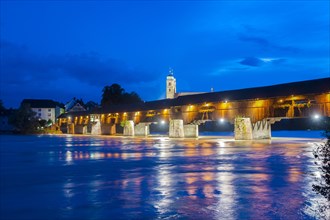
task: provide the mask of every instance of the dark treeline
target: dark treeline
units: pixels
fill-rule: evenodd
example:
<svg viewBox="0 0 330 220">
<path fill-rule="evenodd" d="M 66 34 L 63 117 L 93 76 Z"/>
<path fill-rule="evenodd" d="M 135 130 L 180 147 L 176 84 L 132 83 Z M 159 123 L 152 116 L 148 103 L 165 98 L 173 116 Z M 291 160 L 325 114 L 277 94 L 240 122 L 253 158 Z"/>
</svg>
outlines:
<svg viewBox="0 0 330 220">
<path fill-rule="evenodd" d="M 110 86 L 106 86 L 104 87 L 101 101 L 101 106 L 103 107 L 111 105 L 126 104 L 132 104 L 141 103 L 143 102 L 139 95 L 135 92 L 127 93 L 124 88 L 123 88 L 118 84 L 113 84 Z"/>
</svg>

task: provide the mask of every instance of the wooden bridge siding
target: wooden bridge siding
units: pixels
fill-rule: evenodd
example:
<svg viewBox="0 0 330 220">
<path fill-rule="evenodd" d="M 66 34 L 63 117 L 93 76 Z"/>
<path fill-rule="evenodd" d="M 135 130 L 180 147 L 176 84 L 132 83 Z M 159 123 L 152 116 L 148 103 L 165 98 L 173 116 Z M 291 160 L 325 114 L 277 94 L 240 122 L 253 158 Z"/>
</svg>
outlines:
<svg viewBox="0 0 330 220">
<path fill-rule="evenodd" d="M 250 117 L 252 122 L 256 122 L 268 117 L 310 117 L 316 113 L 325 116 L 330 117 L 330 93 L 326 93 L 326 94 L 298 96 L 278 97 L 270 99 L 250 100 L 234 101 L 210 103 L 203 103 L 181 106 L 172 107 L 168 109 L 161 109 L 155 110 L 157 120 L 161 119 L 167 121 L 178 118 L 183 119 L 185 124 L 191 123 L 192 121 L 200 119 L 201 114 L 200 109 L 207 104 L 207 105 L 215 107 L 213 112 L 209 112 L 209 119 L 215 120 L 223 118 L 232 122 L 238 115 L 246 117 Z M 91 123 L 91 117 L 98 117 L 101 122 L 106 124 L 113 123 L 118 124 L 124 120 L 134 120 L 135 124 L 142 122 L 146 119 L 147 111 L 143 111 L 139 112 L 125 112 L 106 114 L 92 114 L 88 116 L 76 116 L 70 119 L 68 118 L 59 118 L 59 126 L 71 124 L 87 124 Z M 316 100 L 308 107 L 302 107 L 299 111 L 297 107 L 291 106 L 283 108 L 274 106 L 279 104 L 279 100 L 282 99 L 288 102 L 304 99 Z"/>
<path fill-rule="evenodd" d="M 280 113 L 281 108 L 275 108 L 274 105 L 278 104 L 279 98 L 253 100 L 235 101 L 229 102 L 207 103 L 211 106 L 215 106 L 216 107 L 215 111 L 209 113 L 209 119 L 214 120 L 222 118 L 233 122 L 235 117 L 239 116 L 250 117 L 253 123 L 261 120 L 268 117 L 311 117 L 313 114 L 318 113 L 325 116 L 330 117 L 330 94 L 321 94 L 321 95 L 309 97 L 305 96 L 283 97 L 283 100 L 289 101 L 293 101 L 293 105 L 298 100 L 309 98 L 316 101 L 316 104 L 311 104 L 310 108 L 305 106 L 306 107 L 299 108 L 294 105 L 283 109 L 282 113 Z M 205 104 L 198 105 L 194 105 L 194 110 L 189 109 L 188 106 L 182 106 L 182 118 L 184 121 L 184 123 L 191 123 L 192 121 L 200 119 L 198 113 L 199 109 Z"/>
<path fill-rule="evenodd" d="M 161 116 L 162 120 L 166 121 L 167 123 L 170 119 L 171 115 L 170 114 L 170 110 L 168 109 L 164 109 L 162 112 Z"/>
<path fill-rule="evenodd" d="M 214 115 L 216 119 L 223 118 L 229 121 L 234 122 L 235 117 L 239 116 L 250 117 L 252 122 L 254 122 L 264 119 L 262 118 L 270 117 L 271 113 L 270 107 L 271 108 L 273 101 L 274 100 L 251 100 L 249 101 L 236 101 L 224 103 L 217 103 L 216 108 Z"/>
<path fill-rule="evenodd" d="M 183 122 L 184 124 L 188 124 L 192 122 L 198 118 L 198 114 L 199 114 L 198 110 L 199 106 L 197 105 L 185 105 L 187 106 L 182 106 L 181 111 L 182 109 L 182 116 Z"/>
<path fill-rule="evenodd" d="M 330 93 L 326 93 L 328 94 L 324 94 L 315 96 L 315 99 L 317 103 L 322 103 L 320 107 L 322 109 L 319 109 L 320 113 L 321 113 L 325 116 L 330 117 Z"/>
<path fill-rule="evenodd" d="M 224 103 L 225 102 L 211 103 L 207 103 L 208 106 L 214 106 L 214 111 L 206 113 L 204 113 L 204 118 L 203 119 L 217 120 L 218 119 L 223 118 L 232 122 L 235 120 L 233 119 L 239 115 L 246 117 L 250 117 L 253 122 L 259 121 L 267 117 L 272 117 L 272 113 L 271 108 L 273 104 L 274 100 L 267 99 L 269 100 L 260 100 L 240 101 L 236 101 Z M 181 107 L 181 117 L 186 125 L 187 124 L 192 122 L 195 120 L 202 120 L 201 115 L 203 115 L 200 111 L 201 108 L 207 104 L 200 104 L 198 105 L 190 105 Z M 174 112 L 175 118 L 177 118 L 177 112 Z"/>
</svg>

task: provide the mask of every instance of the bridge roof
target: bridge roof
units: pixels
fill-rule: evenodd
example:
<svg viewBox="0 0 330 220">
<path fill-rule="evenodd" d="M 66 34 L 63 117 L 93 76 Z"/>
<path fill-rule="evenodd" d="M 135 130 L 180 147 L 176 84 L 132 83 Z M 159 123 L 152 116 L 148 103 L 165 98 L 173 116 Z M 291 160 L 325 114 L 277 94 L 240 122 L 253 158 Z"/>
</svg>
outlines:
<svg viewBox="0 0 330 220">
<path fill-rule="evenodd" d="M 172 99 L 166 99 L 146 102 L 139 104 L 119 105 L 115 105 L 97 109 L 90 111 L 65 113 L 59 117 L 65 117 L 70 115 L 75 116 L 81 116 L 91 114 L 100 114 L 125 112 L 146 111 L 151 110 L 166 109 L 174 106 L 178 106 L 210 102 L 245 100 L 261 99 L 279 97 L 286 97 L 292 95 L 297 95 L 318 94 L 330 92 L 330 78 L 323 78 L 319 79 L 281 84 L 269 86 L 258 87 L 241 89 L 217 92 L 213 92 L 190 95 L 182 96 Z"/>
<path fill-rule="evenodd" d="M 269 86 L 258 87 L 233 90 L 217 92 L 212 92 L 193 95 L 180 96 L 174 100 L 173 104 L 176 106 L 183 105 L 187 105 L 193 103 L 214 102 L 223 101 L 246 100 L 279 97 L 286 97 L 291 95 L 295 95 L 312 94 L 330 92 L 330 78 L 323 78 L 319 79 L 281 84 Z"/>
</svg>

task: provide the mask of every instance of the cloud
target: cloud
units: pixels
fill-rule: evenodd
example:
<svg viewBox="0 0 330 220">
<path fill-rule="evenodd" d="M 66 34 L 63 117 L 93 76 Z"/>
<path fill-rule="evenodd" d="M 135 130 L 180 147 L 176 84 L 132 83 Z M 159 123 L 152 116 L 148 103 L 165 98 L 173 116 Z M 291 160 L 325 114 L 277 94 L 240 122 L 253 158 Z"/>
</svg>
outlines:
<svg viewBox="0 0 330 220">
<path fill-rule="evenodd" d="M 3 82 L 11 84 L 15 84 L 28 83 L 32 81 L 36 81 L 42 83 L 46 83 L 56 77 L 72 78 L 94 86 L 103 86 L 115 83 L 122 83 L 129 84 L 145 82 L 150 82 L 156 79 L 155 75 L 149 71 L 140 68 L 128 66 L 125 62 L 119 60 L 108 58 L 104 58 L 96 53 L 70 54 L 62 55 L 52 55 L 42 56 L 32 52 L 26 47 L 2 40 L 0 44 L 1 62 L 0 66 L 3 77 Z"/>
<path fill-rule="evenodd" d="M 59 101 L 65 102 L 74 97 L 81 97 L 85 100 L 93 100 L 99 102 L 101 95 L 102 88 L 107 85 L 118 83 L 127 91 L 136 91 L 144 98 L 142 92 L 139 88 L 147 88 L 154 85 L 159 75 L 140 67 L 130 66 L 124 62 L 116 59 L 105 58 L 96 53 L 89 53 L 60 55 L 52 54 L 43 56 L 31 51 L 25 46 L 2 40 L 0 43 L 0 97 L 7 105 L 17 107 L 23 98 L 50 98 Z"/>
<path fill-rule="evenodd" d="M 239 35 L 239 40 L 246 42 L 251 42 L 259 45 L 265 47 L 269 47 L 271 45 L 269 41 L 267 39 L 260 37 L 251 36 L 243 35 Z"/>
<path fill-rule="evenodd" d="M 253 57 L 249 57 L 247 58 L 246 58 L 239 62 L 240 64 L 248 66 L 252 66 L 257 67 L 263 65 L 265 62 L 258 58 Z"/>
<path fill-rule="evenodd" d="M 272 42 L 265 37 L 258 36 L 252 35 L 245 33 L 239 33 L 238 35 L 238 39 L 243 42 L 246 42 L 255 44 L 260 47 L 264 49 L 270 49 L 284 52 L 295 53 L 299 52 L 300 50 L 299 48 L 291 46 L 286 46 L 280 45 L 276 43 Z"/>
<path fill-rule="evenodd" d="M 245 58 L 239 62 L 242 65 L 255 67 L 259 67 L 265 64 L 272 64 L 279 65 L 287 61 L 285 60 L 287 59 L 279 58 L 262 58 L 252 57 L 248 57 L 246 58 Z"/>
</svg>

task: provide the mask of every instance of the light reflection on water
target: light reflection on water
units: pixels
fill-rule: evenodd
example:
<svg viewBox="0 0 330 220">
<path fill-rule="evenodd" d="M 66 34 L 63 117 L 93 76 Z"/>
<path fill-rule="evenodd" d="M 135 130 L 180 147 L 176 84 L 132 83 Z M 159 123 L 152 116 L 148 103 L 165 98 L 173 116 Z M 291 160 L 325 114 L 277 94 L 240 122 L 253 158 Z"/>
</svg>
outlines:
<svg viewBox="0 0 330 220">
<path fill-rule="evenodd" d="M 196 139 L 175 140 L 167 138 L 118 138 L 74 136 L 2 136 L 1 159 L 1 216 L 5 219 L 23 219 L 27 216 L 32 219 L 48 219 L 51 212 L 53 218 L 70 219 L 153 219 L 162 218 L 175 219 L 179 218 L 198 219 L 314 219 L 311 209 L 320 198 L 311 190 L 312 178 L 311 173 L 315 173 L 311 152 L 313 147 L 313 142 L 288 140 L 256 141 L 232 141 L 225 139 Z"/>
</svg>

